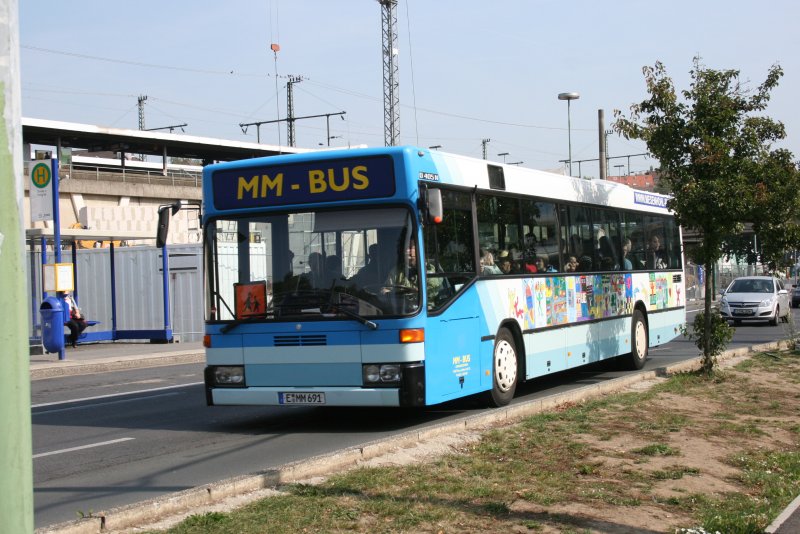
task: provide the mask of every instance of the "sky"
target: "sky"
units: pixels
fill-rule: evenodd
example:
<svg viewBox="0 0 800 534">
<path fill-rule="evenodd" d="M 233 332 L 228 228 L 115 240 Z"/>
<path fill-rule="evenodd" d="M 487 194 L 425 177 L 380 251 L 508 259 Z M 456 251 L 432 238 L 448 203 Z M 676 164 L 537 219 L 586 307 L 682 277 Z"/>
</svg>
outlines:
<svg viewBox="0 0 800 534">
<path fill-rule="evenodd" d="M 595 178 L 599 173 L 597 160 L 599 137 L 598 110 L 604 110 L 606 131 L 611 129 L 615 109 L 629 114 L 630 106 L 647 98 L 642 68 L 662 61 L 677 90 L 688 89 L 694 56 L 710 69 L 739 69 L 744 86 L 754 89 L 765 80 L 769 68 L 778 63 L 785 71 L 765 114 L 785 124 L 788 138 L 779 144 L 800 159 L 800 31 L 800 1 L 694 0 L 646 1 L 546 0 L 399 0 L 397 11 L 401 143 L 429 147 L 438 145 L 445 151 L 482 158 L 485 138 L 487 158 L 550 171 L 563 166 L 571 148 L 573 173 Z M 185 134 L 242 141 L 287 145 L 287 123 L 266 124 L 243 131 L 239 124 L 286 118 L 288 75 L 304 78 L 294 85 L 294 116 L 347 112 L 342 115 L 296 121 L 296 147 L 384 145 L 382 34 L 381 8 L 377 0 L 138 0 L 134 2 L 99 0 L 24 0 L 19 3 L 22 116 L 129 129 L 138 129 L 138 96 L 145 95 L 145 128 L 162 128 L 186 123 Z M 645 155 L 645 144 L 608 134 L 609 175 L 643 172 L 659 164 Z M 569 103 L 556 99 L 563 92 L 579 92 L 580 98 Z"/>
</svg>

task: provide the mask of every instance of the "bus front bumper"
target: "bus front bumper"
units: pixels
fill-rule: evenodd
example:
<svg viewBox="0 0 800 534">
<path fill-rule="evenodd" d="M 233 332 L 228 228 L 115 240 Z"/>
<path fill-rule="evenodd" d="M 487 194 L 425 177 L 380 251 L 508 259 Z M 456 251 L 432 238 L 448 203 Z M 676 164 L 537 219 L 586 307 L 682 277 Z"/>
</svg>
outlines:
<svg viewBox="0 0 800 534">
<path fill-rule="evenodd" d="M 413 407 L 426 405 L 425 371 L 424 362 L 402 363 L 402 374 L 396 387 L 320 386 L 237 386 L 233 384 L 245 384 L 244 376 L 240 371 L 231 386 L 221 385 L 215 381 L 215 370 L 220 366 L 207 366 L 204 373 L 206 398 L 208 406 L 217 405 L 288 406 L 292 405 L 349 406 L 392 406 Z M 232 368 L 237 366 L 222 366 Z"/>
<path fill-rule="evenodd" d="M 246 387 L 244 388 L 207 388 L 207 399 L 210 405 L 232 405 L 287 406 L 297 405 L 312 406 L 400 406 L 400 388 L 375 388 L 371 389 L 343 387 Z"/>
</svg>

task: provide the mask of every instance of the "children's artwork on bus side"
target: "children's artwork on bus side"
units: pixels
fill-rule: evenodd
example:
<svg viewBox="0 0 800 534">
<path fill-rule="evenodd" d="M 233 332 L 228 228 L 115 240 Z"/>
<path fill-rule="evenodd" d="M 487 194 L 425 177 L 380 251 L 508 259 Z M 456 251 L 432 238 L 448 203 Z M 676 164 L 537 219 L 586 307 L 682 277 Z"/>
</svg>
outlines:
<svg viewBox="0 0 800 534">
<path fill-rule="evenodd" d="M 518 320 L 523 318 L 524 314 L 524 305 L 519 295 L 515 289 L 508 289 L 508 295 L 509 309 L 511 316 Z"/>
<path fill-rule="evenodd" d="M 534 280 L 529 278 L 523 280 L 525 300 L 525 309 L 526 311 L 524 319 L 525 329 L 532 329 L 535 325 L 535 308 L 534 295 L 535 293 Z"/>
<path fill-rule="evenodd" d="M 547 325 L 546 298 L 547 287 L 544 278 L 536 278 L 534 284 L 535 314 L 535 327 L 542 327 Z"/>
<path fill-rule="evenodd" d="M 567 305 L 567 313 L 568 315 L 567 320 L 571 323 L 576 321 L 579 315 L 580 309 L 580 303 L 576 291 L 576 283 L 577 279 L 573 275 L 565 278 L 566 283 Z"/>
<path fill-rule="evenodd" d="M 567 289 L 566 280 L 562 277 L 555 277 L 550 279 L 552 284 L 553 300 L 553 306 L 552 311 L 553 315 L 553 319 L 552 323 L 557 325 L 566 323 L 568 319 L 567 300 Z"/>
<path fill-rule="evenodd" d="M 266 311 L 266 281 L 259 281 L 247 283 L 234 283 L 235 299 L 235 308 L 236 318 L 239 319 L 257 316 L 263 316 Z"/>
</svg>

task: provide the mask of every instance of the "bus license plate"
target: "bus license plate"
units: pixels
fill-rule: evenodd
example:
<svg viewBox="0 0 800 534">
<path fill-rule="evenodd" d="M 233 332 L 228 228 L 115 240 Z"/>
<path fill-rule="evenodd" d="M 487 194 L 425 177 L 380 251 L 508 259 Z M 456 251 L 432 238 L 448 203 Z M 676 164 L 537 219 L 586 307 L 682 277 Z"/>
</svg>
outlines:
<svg viewBox="0 0 800 534">
<path fill-rule="evenodd" d="M 325 394 L 316 392 L 279 392 L 279 404 L 326 404 Z"/>
</svg>

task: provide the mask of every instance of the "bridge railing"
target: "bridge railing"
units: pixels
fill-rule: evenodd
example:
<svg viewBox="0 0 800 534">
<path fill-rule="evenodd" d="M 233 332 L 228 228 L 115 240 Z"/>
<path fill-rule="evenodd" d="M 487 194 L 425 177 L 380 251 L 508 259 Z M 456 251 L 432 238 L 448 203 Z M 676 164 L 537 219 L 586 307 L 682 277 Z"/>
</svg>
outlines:
<svg viewBox="0 0 800 534">
<path fill-rule="evenodd" d="M 95 165 L 81 163 L 61 166 L 60 172 L 62 176 L 68 172 L 70 179 L 135 183 L 143 183 L 157 185 L 164 185 L 200 187 L 202 182 L 202 172 L 198 170 L 196 172 L 185 169 L 167 169 L 166 176 L 161 169 L 145 169 L 133 167 Z"/>
</svg>

